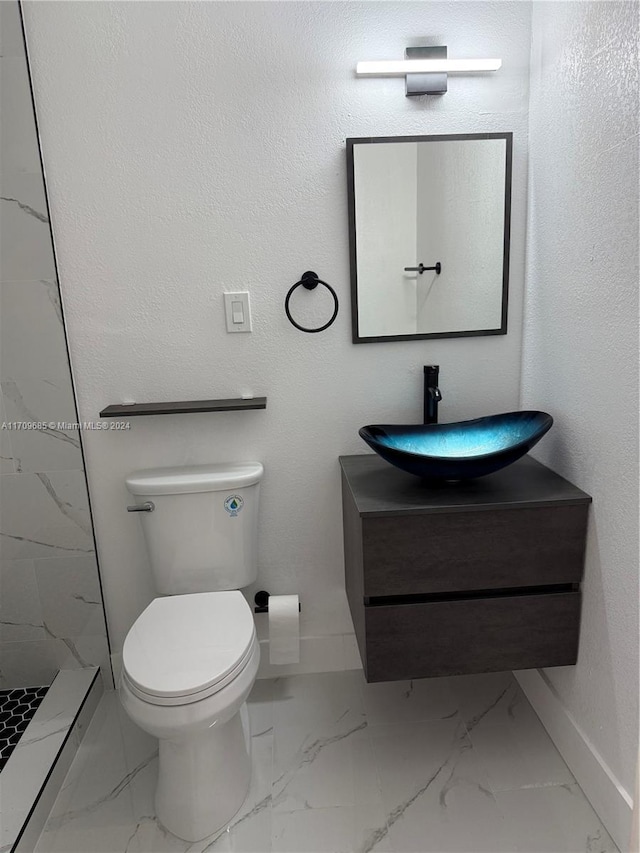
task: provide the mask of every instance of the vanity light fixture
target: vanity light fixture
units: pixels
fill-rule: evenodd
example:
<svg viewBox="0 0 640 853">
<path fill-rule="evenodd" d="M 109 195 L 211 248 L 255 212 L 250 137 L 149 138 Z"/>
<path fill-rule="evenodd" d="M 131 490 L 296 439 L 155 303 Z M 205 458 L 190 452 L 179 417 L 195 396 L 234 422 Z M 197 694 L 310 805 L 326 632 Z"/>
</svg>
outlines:
<svg viewBox="0 0 640 853">
<path fill-rule="evenodd" d="M 447 91 L 447 73 L 463 73 L 496 71 L 502 66 L 502 60 L 494 58 L 486 59 L 447 59 L 447 46 L 423 46 L 405 48 L 405 60 L 375 61 L 362 61 L 357 63 L 356 72 L 357 76 L 406 76 L 406 96 L 430 94 L 441 94 Z"/>
</svg>

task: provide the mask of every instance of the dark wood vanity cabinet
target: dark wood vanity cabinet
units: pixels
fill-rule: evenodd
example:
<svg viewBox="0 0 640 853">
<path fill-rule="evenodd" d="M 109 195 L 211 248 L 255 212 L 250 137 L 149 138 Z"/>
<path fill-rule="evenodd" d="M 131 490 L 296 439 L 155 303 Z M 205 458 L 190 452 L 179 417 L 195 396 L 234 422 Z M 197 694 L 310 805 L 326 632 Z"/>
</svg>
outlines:
<svg viewBox="0 0 640 853">
<path fill-rule="evenodd" d="M 375 455 L 341 456 L 346 589 L 367 681 L 378 681 L 574 664 L 577 660 L 582 581 L 590 496 L 529 456 L 492 475 L 454 484 L 429 485 L 389 465 Z"/>
</svg>

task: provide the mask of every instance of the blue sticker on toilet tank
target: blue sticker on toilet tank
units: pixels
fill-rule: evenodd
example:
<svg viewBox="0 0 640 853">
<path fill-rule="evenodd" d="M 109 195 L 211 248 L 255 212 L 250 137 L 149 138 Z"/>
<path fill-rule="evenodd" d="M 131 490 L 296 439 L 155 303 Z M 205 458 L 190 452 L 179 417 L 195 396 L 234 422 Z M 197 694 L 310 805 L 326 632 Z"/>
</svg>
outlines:
<svg viewBox="0 0 640 853">
<path fill-rule="evenodd" d="M 224 502 L 224 507 L 231 517 L 236 517 L 243 507 L 244 501 L 242 497 L 238 495 L 229 495 Z"/>
</svg>

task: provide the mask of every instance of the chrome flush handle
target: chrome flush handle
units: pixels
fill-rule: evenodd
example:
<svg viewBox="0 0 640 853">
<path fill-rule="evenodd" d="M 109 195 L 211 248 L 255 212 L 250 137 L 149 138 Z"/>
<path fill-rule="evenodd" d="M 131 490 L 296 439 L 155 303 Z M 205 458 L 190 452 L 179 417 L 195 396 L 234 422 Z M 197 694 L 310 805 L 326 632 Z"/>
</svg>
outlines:
<svg viewBox="0 0 640 853">
<path fill-rule="evenodd" d="M 127 506 L 127 512 L 150 512 L 154 511 L 155 507 L 154 502 L 148 501 L 140 505 L 135 505 Z"/>
</svg>

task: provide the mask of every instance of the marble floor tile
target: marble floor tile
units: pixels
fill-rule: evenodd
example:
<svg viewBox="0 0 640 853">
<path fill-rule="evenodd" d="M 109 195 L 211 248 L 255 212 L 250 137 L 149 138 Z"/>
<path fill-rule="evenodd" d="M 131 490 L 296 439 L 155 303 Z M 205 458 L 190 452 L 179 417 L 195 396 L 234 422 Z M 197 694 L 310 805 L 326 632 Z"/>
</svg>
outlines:
<svg viewBox="0 0 640 853">
<path fill-rule="evenodd" d="M 360 685 L 366 717 L 370 724 L 395 723 L 444 719 L 452 717 L 457 711 L 457 703 L 451 688 L 451 680 L 447 678 L 438 678 L 391 682 L 367 683 L 363 674 Z"/>
<path fill-rule="evenodd" d="M 500 810 L 475 755 L 464 725 L 458 716 L 452 720 L 375 727 L 371 732 L 382 790 L 389 837 L 394 851 L 414 851 L 418 853 L 468 852 L 473 853 L 506 851 Z"/>
<path fill-rule="evenodd" d="M 515 680 L 511 672 L 500 672 L 450 677 L 449 682 L 450 688 L 454 694 L 460 714 L 465 722 L 474 724 L 487 713 L 499 701 L 510 686 Z"/>
<path fill-rule="evenodd" d="M 322 809 L 308 809 L 286 814 L 274 813 L 272 832 L 272 851 L 279 853 L 371 853 L 392 853 L 393 849 L 387 836 L 383 813 L 374 807 L 338 807 Z"/>
<path fill-rule="evenodd" d="M 113 694 L 107 694 L 99 706 L 67 776 L 36 849 L 40 853 L 109 853 L 125 849 L 136 823 L 134 814 L 130 787 L 132 780 L 142 769 L 144 765 L 128 772 L 118 715 L 114 711 Z"/>
<path fill-rule="evenodd" d="M 477 682 L 465 686 L 460 679 L 452 689 L 465 699 L 460 703 L 468 712 L 464 713 L 467 729 L 476 754 L 486 773 L 493 792 L 554 784 L 573 784 L 575 780 L 521 689 L 515 680 L 491 679 L 494 686 L 487 691 L 478 691 L 484 697 L 481 703 L 471 696 L 471 691 Z"/>
<path fill-rule="evenodd" d="M 515 853 L 615 853 L 617 848 L 578 785 L 574 783 L 569 785 L 555 785 L 546 787 L 501 792 L 495 795 L 502 812 L 509 849 Z"/>
<path fill-rule="evenodd" d="M 269 853 L 273 850 L 271 838 L 272 820 L 272 814 L 268 805 L 263 809 L 240 817 L 210 843 L 201 847 L 202 853 Z M 201 853 L 197 847 L 189 850 L 189 853 Z"/>
<path fill-rule="evenodd" d="M 362 803 L 381 803 L 381 792 L 378 782 L 373 747 L 367 732 L 367 721 L 351 721 L 346 718 L 336 724 L 312 727 L 291 726 L 276 732 L 274 754 L 273 807 L 275 812 L 289 812 L 302 809 L 350 806 Z"/>
<path fill-rule="evenodd" d="M 262 679 L 256 681 L 247 702 L 252 732 L 260 732 L 273 727 L 274 711 L 274 695 L 275 681 L 272 679 Z"/>
<path fill-rule="evenodd" d="M 616 847 L 567 770 L 552 764 L 525 699 L 515 691 L 512 675 L 506 674 L 367 686 L 360 671 L 289 676 L 257 682 L 248 700 L 252 753 L 252 779 L 248 798 L 226 827 L 216 835 L 191 844 L 175 837 L 160 825 L 153 810 L 157 770 L 157 743 L 128 720 L 115 693 L 106 695 L 74 763 L 35 853 L 372 853 L 615 853 Z M 523 779 L 551 777 L 536 787 Z M 517 786 L 508 791 L 499 787 L 504 784 Z M 536 766 L 535 750 L 542 751 Z"/>
<path fill-rule="evenodd" d="M 389 812 L 395 809 L 399 803 L 408 801 L 424 784 L 426 780 L 434 778 L 463 752 L 471 749 L 464 725 L 459 718 L 442 721 L 419 722 L 391 725 L 371 726 L 369 731 L 385 804 Z"/>
<path fill-rule="evenodd" d="M 283 677 L 274 680 L 273 706 L 275 731 L 283 730 L 292 725 L 312 726 L 317 724 L 336 723 L 339 719 L 361 722 L 365 719 L 364 704 L 360 688 L 362 675 L 357 671 L 340 671 L 342 672 L 309 674 Z"/>
<path fill-rule="evenodd" d="M 244 820 L 239 818 L 236 824 L 211 837 L 192 843 L 178 839 L 162 827 L 153 815 L 140 817 L 122 853 L 271 853 L 271 814 L 267 810 Z"/>
</svg>

